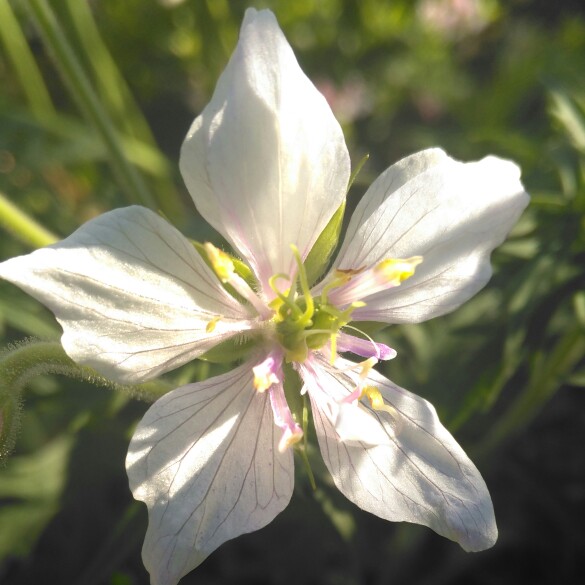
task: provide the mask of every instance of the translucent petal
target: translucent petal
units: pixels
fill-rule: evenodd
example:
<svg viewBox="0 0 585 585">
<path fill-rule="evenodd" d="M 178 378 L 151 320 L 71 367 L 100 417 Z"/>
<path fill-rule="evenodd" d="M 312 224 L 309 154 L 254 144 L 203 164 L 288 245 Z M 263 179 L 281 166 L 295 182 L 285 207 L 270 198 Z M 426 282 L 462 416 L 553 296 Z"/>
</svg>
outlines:
<svg viewBox="0 0 585 585">
<path fill-rule="evenodd" d="M 490 252 L 502 242 L 528 203 L 528 198 L 520 181 L 520 170 L 513 163 L 492 157 L 471 163 L 462 163 L 449 158 L 442 150 L 432 149 L 410 156 L 391 167 L 375 181 L 358 205 L 351 219 L 343 246 L 333 266 L 344 270 L 371 266 L 387 258 L 424 257 L 414 275 L 400 285 L 364 298 L 368 306 L 354 310 L 354 320 L 373 320 L 394 323 L 420 322 L 454 310 L 484 286 L 491 276 Z"/>
<path fill-rule="evenodd" d="M 342 441 L 330 414 L 309 389 L 316 431 L 322 454 L 336 485 L 347 497 L 361 508 L 387 520 L 412 522 L 428 526 L 438 533 L 459 543 L 465 550 L 476 551 L 488 548 L 495 543 L 497 532 L 492 503 L 486 486 L 479 472 L 447 430 L 441 424 L 432 405 L 425 400 L 397 386 L 372 369 L 366 383 L 379 389 L 388 407 L 388 412 L 371 408 L 367 401 L 362 400 L 360 407 L 366 409 L 378 422 L 380 431 L 386 437 L 373 445 L 371 430 L 366 433 L 365 441 L 360 443 L 354 435 L 351 441 Z M 340 401 L 348 395 L 359 380 L 359 374 L 348 369 L 351 364 L 344 360 L 336 360 L 336 369 L 323 361 L 319 370 L 320 384 L 326 387 L 331 397 Z M 349 427 L 351 413 L 345 412 L 344 429 Z M 356 430 L 361 427 L 362 421 L 356 419 Z"/>
<path fill-rule="evenodd" d="M 370 446 L 384 444 L 388 444 L 391 440 L 383 427 L 379 424 L 377 419 L 361 404 L 355 404 L 341 403 L 336 417 L 331 421 L 340 440 L 345 444 L 361 443 L 366 446 Z M 327 413 L 326 410 L 321 409 L 321 413 Z"/>
<path fill-rule="evenodd" d="M 163 219 L 145 208 L 134 206 L 106 213 L 86 223 L 66 239 L 54 245 L 0 264 L 0 277 L 12 282 L 43 303 L 53 312 L 63 328 L 62 344 L 69 356 L 78 363 L 91 366 L 109 378 L 122 383 L 133 383 L 149 379 L 191 360 L 227 338 L 253 327 L 248 311 L 227 294 L 189 241 Z"/>
<path fill-rule="evenodd" d="M 290 245 L 295 243 L 304 259 L 344 198 L 349 176 L 349 158 L 341 129 L 325 100 L 301 70 L 272 13 L 248 9 L 243 23 L 237 48 L 219 81 L 212 100 L 192 126 L 183 145 L 180 164 L 183 177 L 199 211 L 248 261 L 269 296 L 268 278 L 274 273 L 294 273 L 295 265 Z"/>
<path fill-rule="evenodd" d="M 285 508 L 292 494 L 294 477 L 292 450 L 277 451 L 281 433 L 274 423 L 269 394 L 256 392 L 253 387 L 252 363 L 247 363 L 228 373 L 206 381 L 181 387 L 165 395 L 150 408 L 138 426 L 130 444 L 126 466 L 134 497 L 145 502 L 149 510 L 149 525 L 143 549 L 143 560 L 150 573 L 152 585 L 173 585 L 184 575 L 201 563 L 210 553 L 227 540 L 263 527 Z"/>
</svg>

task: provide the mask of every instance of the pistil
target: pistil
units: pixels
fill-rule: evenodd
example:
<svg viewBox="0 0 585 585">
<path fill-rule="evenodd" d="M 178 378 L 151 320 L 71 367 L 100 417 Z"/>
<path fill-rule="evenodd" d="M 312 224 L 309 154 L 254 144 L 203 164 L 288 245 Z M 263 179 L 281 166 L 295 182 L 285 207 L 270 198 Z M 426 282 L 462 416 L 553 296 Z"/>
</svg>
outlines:
<svg viewBox="0 0 585 585">
<path fill-rule="evenodd" d="M 275 274 L 268 282 L 277 297 L 269 304 L 274 312 L 273 320 L 279 343 L 285 350 L 286 362 L 303 362 L 308 356 L 310 350 L 318 350 L 329 344 L 333 361 L 336 354 L 337 337 L 340 330 L 350 322 L 352 312 L 357 308 L 364 306 L 364 302 L 356 301 L 341 309 L 328 302 L 325 292 L 314 300 L 309 285 L 305 268 L 297 248 L 291 246 L 298 268 L 296 277 L 288 288 L 284 292 L 279 289 L 276 283 L 279 279 L 289 279 L 285 274 Z"/>
</svg>

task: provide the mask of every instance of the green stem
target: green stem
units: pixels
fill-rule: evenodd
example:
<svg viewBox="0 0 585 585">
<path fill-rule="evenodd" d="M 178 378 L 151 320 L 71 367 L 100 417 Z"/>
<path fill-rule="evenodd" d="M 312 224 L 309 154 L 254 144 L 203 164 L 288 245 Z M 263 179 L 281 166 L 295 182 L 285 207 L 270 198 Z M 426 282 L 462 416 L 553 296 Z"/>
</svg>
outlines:
<svg viewBox="0 0 585 585">
<path fill-rule="evenodd" d="M 153 176 L 154 181 L 149 183 L 159 209 L 173 222 L 182 222 L 185 217 L 185 209 L 183 201 L 178 195 L 173 180 L 173 169 L 164 155 L 160 152 L 147 121 L 101 35 L 93 14 L 91 3 L 77 0 L 66 0 L 67 9 L 72 21 L 73 29 L 81 53 L 80 58 L 86 65 L 86 70 L 111 120 L 121 135 L 122 145 L 128 159 L 139 169 Z M 152 157 L 156 160 L 159 172 L 153 173 Z"/>
<path fill-rule="evenodd" d="M 76 364 L 65 352 L 59 342 L 53 341 L 40 341 L 32 340 L 24 343 L 10 349 L 0 356 L 0 391 L 7 391 L 11 393 L 20 393 L 31 379 L 39 375 L 51 373 L 63 375 L 96 385 L 124 391 L 137 398 L 149 401 L 154 401 L 170 389 L 170 385 L 161 381 L 154 381 L 132 386 L 120 385 L 105 378 L 91 368 Z"/>
<path fill-rule="evenodd" d="M 303 428 L 303 443 L 302 448 L 299 449 L 301 457 L 305 466 L 311 486 L 314 492 L 317 489 L 315 480 L 308 456 L 308 439 L 309 417 L 309 411 L 306 394 L 303 397 L 302 430 Z"/>
<path fill-rule="evenodd" d="M 74 585 L 98 585 L 104 583 L 111 582 L 111 576 L 119 566 L 123 564 L 124 559 L 130 555 L 130 551 L 138 549 L 140 545 L 141 535 L 143 531 L 143 512 L 141 504 L 136 501 L 132 501 L 127 506 L 115 524 L 109 532 L 100 542 L 84 567 L 81 576 L 75 580 Z"/>
<path fill-rule="evenodd" d="M 171 389 L 169 385 L 160 381 L 154 381 L 134 386 L 120 386 L 101 376 L 91 368 L 78 365 L 67 356 L 59 342 L 41 341 L 29 341 L 9 349 L 0 356 L 0 460 L 9 454 L 13 448 L 20 425 L 21 401 L 22 392 L 31 379 L 41 374 L 60 374 L 100 386 L 104 386 L 124 391 L 133 397 L 153 401 Z"/>
<path fill-rule="evenodd" d="M 103 140 L 110 157 L 110 162 L 115 175 L 119 183 L 131 202 L 139 203 L 156 210 L 155 201 L 138 171 L 131 165 L 125 153 L 119 136 L 114 125 L 96 95 L 87 76 L 67 39 L 64 34 L 51 8 L 45 0 L 27 0 L 28 6 L 44 39 L 54 56 L 63 78 L 73 96 L 84 115 L 94 126 Z"/>
<path fill-rule="evenodd" d="M 58 240 L 57 236 L 45 228 L 17 207 L 0 192 L 0 225 L 21 241 L 33 248 L 48 246 Z"/>
<path fill-rule="evenodd" d="M 90 3 L 77 0 L 66 0 L 67 9 L 73 23 L 73 29 L 84 57 L 88 70 L 92 72 L 92 78 L 96 89 L 117 127 L 121 129 L 131 137 L 137 138 L 149 145 L 154 145 L 154 140 L 149 127 L 142 115 L 128 87 L 115 62 L 102 39 L 92 13 L 92 7 Z"/>
<path fill-rule="evenodd" d="M 24 34 L 7 0 L 0 0 L 0 35 L 6 50 L 7 55 L 9 56 L 27 99 L 31 110 L 36 119 L 54 116 L 55 112 L 52 102 L 42 77 L 30 50 Z"/>
<path fill-rule="evenodd" d="M 532 420 L 571 374 L 576 366 L 585 356 L 585 335 L 581 327 L 576 327 L 567 332 L 557 343 L 555 347 L 534 367 L 531 377 L 523 391 L 500 418 L 480 446 L 480 452 L 491 451 L 517 429 L 522 428 Z"/>
</svg>

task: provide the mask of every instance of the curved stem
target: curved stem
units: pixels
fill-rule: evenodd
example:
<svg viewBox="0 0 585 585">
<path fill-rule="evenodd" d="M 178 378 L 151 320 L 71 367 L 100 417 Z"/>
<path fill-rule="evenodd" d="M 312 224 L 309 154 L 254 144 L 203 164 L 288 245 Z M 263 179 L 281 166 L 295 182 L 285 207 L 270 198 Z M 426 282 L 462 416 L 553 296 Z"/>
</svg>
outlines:
<svg viewBox="0 0 585 585">
<path fill-rule="evenodd" d="M 42 374 L 60 374 L 96 385 L 124 391 L 134 397 L 149 401 L 153 401 L 171 389 L 169 384 L 161 381 L 153 381 L 131 386 L 120 385 L 105 378 L 91 368 L 77 364 L 67 356 L 60 343 L 55 341 L 40 341 L 32 340 L 16 346 L 7 350 L 4 354 L 0 355 L 0 391 L 15 394 L 20 393 L 32 378 Z"/>
<path fill-rule="evenodd" d="M 26 244 L 34 248 L 47 246 L 57 241 L 58 237 L 45 228 L 35 220 L 17 207 L 0 192 L 0 224 L 17 238 Z"/>
</svg>

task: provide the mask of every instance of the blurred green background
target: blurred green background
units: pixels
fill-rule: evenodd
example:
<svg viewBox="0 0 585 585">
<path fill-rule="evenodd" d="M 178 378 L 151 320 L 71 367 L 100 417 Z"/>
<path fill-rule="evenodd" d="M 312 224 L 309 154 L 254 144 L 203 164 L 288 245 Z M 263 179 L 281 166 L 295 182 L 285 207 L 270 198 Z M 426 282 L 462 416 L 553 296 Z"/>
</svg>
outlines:
<svg viewBox="0 0 585 585">
<path fill-rule="evenodd" d="M 495 275 L 486 289 L 456 313 L 422 325 L 386 329 L 379 337 L 400 353 L 384 370 L 394 381 L 434 402 L 442 419 L 482 471 L 494 500 L 501 538 L 491 551 L 469 555 L 424 527 L 386 523 L 355 508 L 334 489 L 316 452 L 311 454 L 319 488 L 313 494 L 300 462 L 292 505 L 267 528 L 225 544 L 181 583 L 215 584 L 416 585 L 518 583 L 569 585 L 583 583 L 585 572 L 585 270 L 585 4 L 580 0 L 290 0 L 246 2 L 235 0 L 0 0 L 0 260 L 22 253 L 68 234 L 90 217 L 116 207 L 138 202 L 160 210 L 185 234 L 197 240 L 218 239 L 193 208 L 177 170 L 178 151 L 191 122 L 209 100 L 216 81 L 234 47 L 246 6 L 273 9 L 304 70 L 326 96 L 343 126 L 354 165 L 367 153 L 371 155 L 349 195 L 350 209 L 380 172 L 403 156 L 427 147 L 441 146 L 458 159 L 473 160 L 491 153 L 517 161 L 533 201 L 509 240 L 494 255 Z M 14 388 L 3 389 L 0 433 L 7 448 L 20 403 L 21 424 L 13 451 L 0 469 L 0 584 L 137 585 L 149 582 L 139 556 L 146 525 L 146 509 L 130 497 L 123 462 L 133 427 L 149 405 L 123 394 L 56 375 L 34 376 L 19 396 Z M 50 312 L 4 281 L 0 285 L 0 348 L 27 338 L 58 339 L 59 330 Z M 199 361 L 168 377 L 172 385 L 205 377 L 222 369 Z"/>
</svg>

